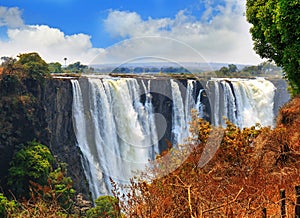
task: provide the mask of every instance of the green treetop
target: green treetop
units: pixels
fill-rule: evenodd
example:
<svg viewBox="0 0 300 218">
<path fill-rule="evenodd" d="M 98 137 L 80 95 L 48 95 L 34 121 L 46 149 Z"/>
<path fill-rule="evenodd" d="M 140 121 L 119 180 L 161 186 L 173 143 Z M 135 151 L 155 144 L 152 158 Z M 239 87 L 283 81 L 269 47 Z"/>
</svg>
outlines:
<svg viewBox="0 0 300 218">
<path fill-rule="evenodd" d="M 270 60 L 274 60 L 277 65 L 283 68 L 285 72 L 285 76 L 289 81 L 292 90 L 292 94 L 300 94 L 300 15 L 300 0 L 247 0 L 247 20 L 253 25 L 250 31 L 252 35 L 252 39 L 254 40 L 254 49 L 262 58 L 266 58 Z"/>
</svg>

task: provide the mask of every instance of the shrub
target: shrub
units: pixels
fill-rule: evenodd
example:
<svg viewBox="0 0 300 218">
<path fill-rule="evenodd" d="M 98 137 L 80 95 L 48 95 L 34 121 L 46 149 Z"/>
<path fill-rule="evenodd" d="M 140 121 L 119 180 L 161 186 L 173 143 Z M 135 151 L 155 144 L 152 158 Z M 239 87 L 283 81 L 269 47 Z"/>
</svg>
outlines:
<svg viewBox="0 0 300 218">
<path fill-rule="evenodd" d="M 16 202 L 12 200 L 13 201 L 9 201 L 1 192 L 0 195 L 0 217 L 7 218 L 5 217 L 10 217 L 11 215 L 14 211 L 16 207 Z"/>
<path fill-rule="evenodd" d="M 31 141 L 33 142 L 29 142 L 28 146 L 23 148 L 15 154 L 10 165 L 8 179 L 8 185 L 17 197 L 29 197 L 29 189 L 30 181 L 43 185 L 46 185 L 48 177 L 51 170 L 51 165 L 54 159 L 49 149 L 44 145 L 40 144 L 35 141 Z"/>
<path fill-rule="evenodd" d="M 114 197 L 110 196 L 101 196 L 95 201 L 96 205 L 95 207 L 88 210 L 87 213 L 87 217 L 90 218 L 96 218 L 100 217 L 111 218 L 119 218 L 121 217 L 118 203 L 118 199 Z"/>
</svg>

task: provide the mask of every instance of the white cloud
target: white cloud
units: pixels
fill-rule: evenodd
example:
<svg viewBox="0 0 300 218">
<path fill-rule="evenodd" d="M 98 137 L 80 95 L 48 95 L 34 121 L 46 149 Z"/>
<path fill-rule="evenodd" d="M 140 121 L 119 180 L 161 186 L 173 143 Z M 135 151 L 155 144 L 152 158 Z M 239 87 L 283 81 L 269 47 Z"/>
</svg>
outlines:
<svg viewBox="0 0 300 218">
<path fill-rule="evenodd" d="M 3 26 L 7 26 L 10 28 L 16 28 L 21 27 L 24 25 L 23 21 L 21 17 L 22 13 L 18 8 L 14 7 L 9 8 L 7 7 L 0 6 L 0 27 Z"/>
<path fill-rule="evenodd" d="M 106 30 L 112 37 L 130 39 L 105 49 L 94 48 L 91 42 L 89 35 L 83 34 L 66 35 L 61 30 L 44 25 L 25 25 L 21 17 L 22 13 L 18 8 L 14 8 L 0 7 L 0 27 L 5 26 L 8 28 L 6 40 L 0 40 L 0 56 L 15 56 L 21 53 L 32 52 L 37 52 L 48 62 L 58 61 L 63 63 L 64 56 L 68 58 L 68 63 L 72 63 L 76 61 L 80 61 L 85 64 L 93 64 L 115 62 L 121 63 L 131 59 L 147 56 L 157 57 L 177 62 L 193 61 L 198 62 L 202 62 L 206 60 L 210 62 L 220 62 L 235 63 L 256 64 L 262 61 L 255 53 L 252 49 L 252 43 L 249 31 L 250 26 L 243 15 L 245 11 L 245 1 L 235 0 L 225 0 L 226 4 L 216 6 L 214 0 L 210 0 L 205 4 L 206 10 L 199 18 L 190 15 L 188 10 L 182 10 L 178 12 L 174 18 L 163 18 L 157 19 L 151 18 L 143 19 L 138 13 L 125 11 L 111 10 L 104 22 Z"/>
<path fill-rule="evenodd" d="M 219 62 L 256 64 L 262 61 L 255 53 L 252 48 L 252 42 L 249 30 L 250 26 L 243 15 L 245 11 L 245 1 L 235 0 L 225 0 L 226 3 L 213 8 L 211 4 L 206 5 L 206 10 L 201 19 L 191 16 L 185 11 L 179 11 L 174 19 L 167 18 L 155 19 L 150 18 L 143 20 L 140 15 L 135 12 L 121 11 L 111 11 L 104 23 L 108 32 L 115 37 L 128 37 L 132 39 L 138 37 L 159 36 L 164 37 L 160 41 L 157 37 L 154 45 L 147 45 L 148 40 L 133 40 L 127 41 L 123 46 L 119 44 L 113 49 L 108 49 L 105 58 L 109 55 L 113 57 L 116 56 L 120 57 L 122 52 L 129 57 L 133 57 L 130 52 L 138 56 L 142 56 L 146 54 L 154 53 L 159 56 L 158 49 L 166 53 L 165 49 L 169 49 L 168 59 L 173 57 L 179 60 L 182 55 L 184 60 L 190 58 L 190 61 L 198 61 L 197 57 L 187 54 L 178 53 L 178 48 L 174 47 L 170 47 L 171 44 L 165 40 L 166 37 L 177 40 L 187 44 L 201 53 L 204 58 L 211 62 Z M 119 54 L 112 54 L 113 51 Z M 127 47 L 130 43 L 130 49 Z M 215 12 L 216 16 L 212 16 Z"/>
<path fill-rule="evenodd" d="M 160 31 L 164 31 L 164 28 L 167 28 L 170 23 L 174 21 L 168 18 L 158 19 L 152 19 L 150 16 L 147 21 L 143 21 L 140 16 L 140 15 L 135 12 L 115 11 L 110 11 L 110 12 L 107 18 L 104 22 L 105 27 L 107 31 L 114 37 L 127 37 L 146 36 L 159 34 Z"/>
<path fill-rule="evenodd" d="M 20 53 L 33 52 L 33 51 L 38 52 L 45 61 L 50 62 L 57 61 L 63 63 L 64 57 L 67 57 L 69 63 L 80 61 L 85 64 L 89 64 L 93 58 L 99 54 L 103 49 L 93 48 L 90 40 L 90 36 L 84 34 L 66 35 L 58 29 L 54 28 L 44 25 L 29 25 L 22 28 L 9 29 L 7 33 L 8 35 L 8 40 L 2 41 L 0 39 L 0 56 L 15 56 Z"/>
</svg>

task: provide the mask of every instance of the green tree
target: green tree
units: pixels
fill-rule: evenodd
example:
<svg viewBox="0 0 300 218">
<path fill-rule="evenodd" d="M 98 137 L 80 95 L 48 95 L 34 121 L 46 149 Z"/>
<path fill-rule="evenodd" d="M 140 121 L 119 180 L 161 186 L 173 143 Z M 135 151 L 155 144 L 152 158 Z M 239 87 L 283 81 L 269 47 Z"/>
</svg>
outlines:
<svg viewBox="0 0 300 218">
<path fill-rule="evenodd" d="M 47 181 L 49 175 L 51 170 L 51 166 L 54 160 L 54 159 L 50 151 L 46 146 L 34 141 L 31 142 L 29 142 L 28 146 L 23 148 L 15 154 L 10 165 L 8 179 L 8 184 L 10 188 L 17 197 L 23 196 L 27 197 L 29 193 L 30 181 L 37 183 L 41 185 L 46 185 Z"/>
<path fill-rule="evenodd" d="M 231 73 L 238 72 L 238 70 L 237 66 L 233 64 L 229 64 L 228 67 L 229 72 Z"/>
<path fill-rule="evenodd" d="M 50 63 L 48 64 L 48 68 L 50 73 L 63 73 L 62 66 L 59 62 L 54 62 L 56 63 Z"/>
<path fill-rule="evenodd" d="M 222 67 L 216 72 L 218 76 L 228 76 L 229 74 L 229 69 L 226 67 L 224 66 Z"/>
<path fill-rule="evenodd" d="M 90 218 L 96 218 L 100 217 L 111 218 L 119 218 L 121 217 L 118 203 L 118 199 L 114 197 L 110 196 L 101 196 L 95 200 L 96 207 L 95 205 L 95 207 L 88 210 L 87 213 L 87 217 Z"/>
<path fill-rule="evenodd" d="M 17 60 L 15 58 L 3 56 L 4 57 L 1 57 L 2 62 L 1 65 L 4 69 L 4 72 L 2 73 L 7 74 L 12 74 L 15 69 L 14 68 L 15 63 Z"/>
<path fill-rule="evenodd" d="M 59 204 L 62 208 L 67 209 L 71 208 L 74 202 L 73 202 L 75 194 L 75 191 L 72 186 L 73 182 L 71 178 L 66 176 L 66 172 L 64 168 L 64 167 L 57 169 L 49 174 L 49 179 L 48 181 L 53 189 L 53 192 L 50 197 L 53 201 L 53 197 L 54 195 Z"/>
<path fill-rule="evenodd" d="M 26 77 L 36 80 L 38 80 L 43 81 L 44 79 L 45 78 L 50 76 L 50 72 L 48 66 L 48 64 L 40 57 L 38 53 L 32 52 L 34 53 L 29 53 L 21 54 L 17 57 L 19 58 L 17 62 L 15 63 L 21 65 L 25 72 Z"/>
<path fill-rule="evenodd" d="M 253 25 L 250 31 L 252 35 L 252 39 L 254 40 L 254 49 L 262 58 L 266 58 L 270 60 L 274 60 L 277 65 L 283 68 L 286 74 L 285 76 L 289 81 L 292 90 L 292 94 L 300 94 L 300 15 L 300 1 L 296 0 L 247 0 L 247 20 Z"/>
<path fill-rule="evenodd" d="M 73 73 L 81 73 L 85 72 L 88 68 L 88 66 L 86 65 L 84 65 L 79 62 L 75 62 L 75 63 L 68 65 L 65 69 L 65 70 L 70 71 Z"/>
</svg>

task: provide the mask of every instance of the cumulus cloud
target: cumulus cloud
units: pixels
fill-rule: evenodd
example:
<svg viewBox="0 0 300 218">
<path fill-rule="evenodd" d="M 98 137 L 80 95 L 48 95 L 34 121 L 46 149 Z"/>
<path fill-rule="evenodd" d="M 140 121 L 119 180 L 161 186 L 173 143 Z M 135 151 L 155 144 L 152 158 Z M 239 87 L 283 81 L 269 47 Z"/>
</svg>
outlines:
<svg viewBox="0 0 300 218">
<path fill-rule="evenodd" d="M 8 29 L 7 36 L 8 34 L 8 40 L 2 41 L 0 39 L 1 56 L 15 56 L 21 53 L 32 52 L 34 51 L 39 53 L 43 59 L 49 62 L 57 61 L 62 63 L 64 58 L 67 56 L 68 62 L 72 63 L 78 61 L 80 61 L 85 64 L 89 64 L 94 57 L 98 55 L 103 49 L 93 48 L 90 40 L 90 36 L 84 34 L 66 35 L 58 29 L 54 28 L 44 25 L 28 25 L 21 28 Z"/>
<path fill-rule="evenodd" d="M 172 18 L 167 17 L 157 19 L 151 18 L 143 19 L 138 13 L 134 12 L 115 10 L 109 11 L 108 15 L 104 22 L 105 29 L 109 33 L 111 37 L 122 38 L 127 40 L 105 49 L 93 47 L 90 36 L 82 33 L 71 35 L 67 35 L 59 29 L 50 27 L 45 25 L 26 25 L 22 18 L 22 11 L 17 8 L 0 7 L 0 26 L 7 26 L 7 36 L 4 41 L 0 39 L 0 56 L 15 56 L 21 53 L 37 51 L 47 62 L 58 61 L 62 63 L 65 56 L 69 63 L 80 61 L 85 64 L 93 64 L 118 62 L 119 63 L 142 57 L 154 57 L 177 62 L 220 62 L 233 63 L 256 64 L 262 61 L 255 53 L 252 48 L 252 41 L 249 32 L 250 26 L 243 15 L 245 11 L 245 1 L 235 0 L 224 0 L 225 4 L 215 4 L 220 1 L 210 0 L 204 4 L 205 10 L 201 15 L 194 15 L 193 17 L 188 9 L 181 10 Z"/>
<path fill-rule="evenodd" d="M 250 26 L 247 22 L 243 12 L 245 12 L 245 1 L 235 0 L 226 0 L 224 5 L 212 5 L 213 1 L 209 1 L 206 5 L 206 10 L 203 14 L 202 18 L 197 18 L 190 15 L 185 10 L 179 11 L 173 19 L 167 18 L 153 19 L 150 17 L 144 21 L 140 15 L 135 12 L 122 11 L 114 10 L 110 11 L 108 16 L 104 23 L 107 31 L 113 36 L 133 39 L 137 37 L 159 36 L 162 37 L 161 43 L 156 38 L 156 44 L 151 46 L 145 44 L 147 40 L 144 41 L 144 50 L 139 39 L 136 44 L 135 40 L 131 40 L 130 51 L 136 50 L 140 51 L 140 55 L 150 53 L 147 49 L 154 50 L 164 48 L 169 49 L 169 57 L 173 57 L 171 54 L 178 59 L 181 54 L 177 52 L 178 48 L 167 48 L 165 37 L 180 41 L 190 46 L 200 52 L 203 57 L 208 61 L 213 62 L 223 62 L 236 63 L 255 64 L 263 61 L 255 53 L 252 48 L 252 42 L 249 30 Z M 120 49 L 111 49 L 106 52 L 125 52 L 129 56 L 128 41 L 123 45 L 128 47 L 125 49 L 120 45 L 115 46 Z M 194 56 L 190 55 L 190 61 L 200 61 Z M 114 56 L 116 54 L 106 54 Z M 158 56 L 160 52 L 156 52 Z M 183 55 L 188 57 L 188 54 Z"/>
<path fill-rule="evenodd" d="M 6 26 L 10 28 L 16 28 L 21 27 L 25 24 L 24 23 L 21 17 L 22 13 L 18 8 L 14 7 L 9 8 L 7 7 L 0 6 L 0 27 L 2 26 Z"/>
<path fill-rule="evenodd" d="M 121 11 L 115 10 L 117 11 L 110 11 L 108 18 L 104 20 L 104 24 L 107 31 L 114 37 L 130 37 L 155 35 L 159 35 L 160 32 L 163 32 L 164 29 L 168 27 L 169 24 L 173 22 L 170 18 L 157 19 L 153 19 L 150 17 L 147 21 L 143 21 L 140 16 L 140 15 L 135 12 L 129 12 Z"/>
</svg>

